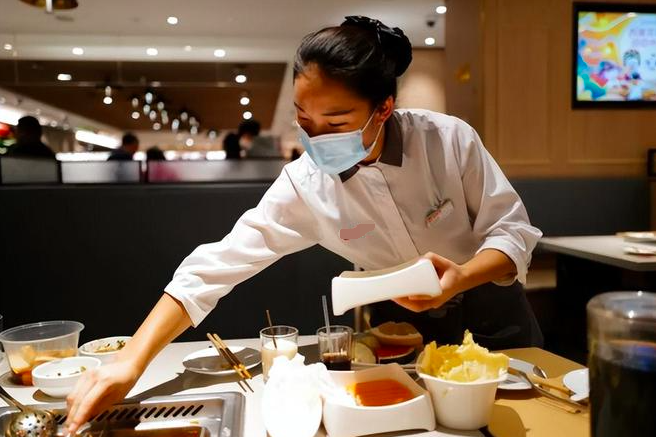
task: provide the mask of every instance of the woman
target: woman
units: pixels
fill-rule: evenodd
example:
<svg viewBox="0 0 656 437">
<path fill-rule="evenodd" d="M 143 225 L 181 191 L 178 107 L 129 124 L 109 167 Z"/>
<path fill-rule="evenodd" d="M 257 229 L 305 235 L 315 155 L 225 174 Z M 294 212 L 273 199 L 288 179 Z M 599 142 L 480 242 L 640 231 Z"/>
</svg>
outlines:
<svg viewBox="0 0 656 437">
<path fill-rule="evenodd" d="M 364 17 L 348 17 L 341 26 L 324 29 L 305 37 L 297 52 L 294 68 L 294 90 L 300 138 L 307 152 L 286 167 L 255 208 L 246 212 L 222 241 L 200 246 L 182 262 L 162 297 L 115 363 L 86 373 L 69 399 L 69 430 L 75 431 L 90 414 L 124 398 L 150 360 L 169 342 L 192 325 L 197 325 L 235 285 L 258 273 L 284 255 L 320 244 L 367 270 L 393 266 L 424 254 L 434 263 L 444 294 L 431 300 L 420 296 L 396 300 L 406 313 L 465 306 L 461 293 L 492 281 L 507 284 L 525 280 L 530 255 L 541 233 L 530 225 L 523 204 L 470 126 L 455 118 L 423 110 L 395 110 L 396 80 L 411 63 L 411 44 L 401 30 Z M 507 311 L 524 312 L 519 316 L 506 314 L 499 318 L 519 319 L 514 325 L 525 331 L 523 345 L 535 344 L 540 337 L 523 299 Z M 361 238 L 342 239 L 339 232 L 363 223 L 375 225 Z"/>
</svg>

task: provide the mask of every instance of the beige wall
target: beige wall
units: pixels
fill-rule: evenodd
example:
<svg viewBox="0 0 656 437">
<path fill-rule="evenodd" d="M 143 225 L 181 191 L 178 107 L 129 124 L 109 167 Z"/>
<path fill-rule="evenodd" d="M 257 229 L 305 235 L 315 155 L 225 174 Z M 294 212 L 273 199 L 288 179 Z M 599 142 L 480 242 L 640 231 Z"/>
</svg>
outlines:
<svg viewBox="0 0 656 437">
<path fill-rule="evenodd" d="M 447 60 L 451 49 L 458 50 L 458 41 L 449 40 L 449 26 L 465 27 L 453 19 L 459 17 L 458 8 L 472 9 L 472 5 L 478 6 L 482 37 L 483 62 L 479 72 L 472 73 L 473 87 L 482 86 L 483 93 L 478 105 L 466 107 L 465 115 L 474 120 L 482 116 L 482 122 L 472 124 L 479 130 L 487 147 L 510 177 L 527 177 L 572 176 L 577 177 L 645 175 L 646 149 L 656 146 L 656 110 L 572 110 L 571 105 L 572 0 L 460 0 L 449 4 L 449 15 L 456 11 L 447 23 Z M 447 95 L 449 99 L 472 100 L 471 94 L 455 89 L 452 82 L 447 82 Z M 481 53 L 473 42 L 459 54 L 472 60 Z M 448 63 L 448 76 L 452 74 L 453 65 Z M 471 25 L 473 17 L 467 17 L 465 25 Z"/>
<path fill-rule="evenodd" d="M 405 74 L 400 78 L 397 106 L 403 108 L 419 108 L 442 112 L 446 112 L 445 79 L 445 51 L 441 49 L 415 49 L 413 51 L 413 60 Z"/>
</svg>

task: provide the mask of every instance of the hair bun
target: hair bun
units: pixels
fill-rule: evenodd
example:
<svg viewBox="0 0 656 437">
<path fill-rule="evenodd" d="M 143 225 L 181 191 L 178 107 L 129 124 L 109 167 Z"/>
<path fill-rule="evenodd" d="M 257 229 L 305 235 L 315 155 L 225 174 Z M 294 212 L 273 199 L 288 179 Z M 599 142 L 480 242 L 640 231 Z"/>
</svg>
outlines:
<svg viewBox="0 0 656 437">
<path fill-rule="evenodd" d="M 393 60 L 394 64 L 394 73 L 396 77 L 400 76 L 406 71 L 412 60 L 412 46 L 409 40 L 402 30 L 397 27 L 391 28 L 382 23 L 381 21 L 364 16 L 347 16 L 341 25 L 351 25 L 374 31 L 386 57 Z"/>
</svg>

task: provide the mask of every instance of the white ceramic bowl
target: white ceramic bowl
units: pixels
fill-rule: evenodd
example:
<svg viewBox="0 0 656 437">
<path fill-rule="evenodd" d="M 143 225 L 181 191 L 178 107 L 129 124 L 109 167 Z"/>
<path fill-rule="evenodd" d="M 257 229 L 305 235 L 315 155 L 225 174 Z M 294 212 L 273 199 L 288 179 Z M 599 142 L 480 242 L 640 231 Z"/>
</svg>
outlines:
<svg viewBox="0 0 656 437">
<path fill-rule="evenodd" d="M 435 414 L 438 423 L 448 428 L 460 430 L 475 430 L 488 425 L 492 413 L 498 384 L 506 379 L 507 374 L 495 379 L 473 382 L 458 382 L 450 381 L 431 376 L 420 371 L 417 365 L 417 374 L 422 378 L 429 393 L 430 393 Z"/>
<path fill-rule="evenodd" d="M 435 429 L 435 418 L 429 394 L 421 387 L 397 364 L 394 363 L 365 370 L 353 371 L 330 372 L 332 379 L 338 387 L 346 387 L 357 382 L 363 382 L 381 379 L 394 379 L 406 386 L 415 395 L 413 399 L 393 405 L 376 407 L 369 407 L 346 405 L 338 400 L 326 399 L 323 409 L 323 425 L 331 437 L 353 437 L 372 434 L 418 429 L 430 431 Z"/>
<path fill-rule="evenodd" d="M 117 346 L 120 341 L 126 342 L 130 341 L 132 337 L 128 336 L 116 336 L 114 337 L 110 337 L 94 340 L 86 343 L 79 348 L 79 353 L 81 356 L 85 356 L 97 358 L 101 360 L 104 365 L 112 362 L 118 352 L 118 349 L 110 352 L 96 352 L 97 349 L 108 345 L 114 348 Z"/>
<path fill-rule="evenodd" d="M 91 357 L 71 357 L 48 362 L 35 367 L 32 371 L 33 385 L 49 396 L 60 398 L 66 397 L 72 391 L 83 372 L 100 367 L 102 364 L 99 359 Z"/>
</svg>

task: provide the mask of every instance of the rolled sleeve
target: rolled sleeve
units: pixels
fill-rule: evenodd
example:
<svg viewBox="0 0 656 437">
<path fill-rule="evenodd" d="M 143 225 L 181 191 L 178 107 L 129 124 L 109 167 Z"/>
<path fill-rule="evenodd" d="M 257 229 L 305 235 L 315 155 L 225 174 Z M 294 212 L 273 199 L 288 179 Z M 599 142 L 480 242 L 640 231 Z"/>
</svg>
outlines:
<svg viewBox="0 0 656 437">
<path fill-rule="evenodd" d="M 298 194 L 285 168 L 282 173 L 265 194 L 257 206 L 243 214 L 238 220 L 229 234 L 218 242 L 200 245 L 188 256 L 181 263 L 164 291 L 182 304 L 187 312 L 194 326 L 198 326 L 202 321 L 216 306 L 220 298 L 226 295 L 238 284 L 248 279 L 275 262 L 283 256 L 310 247 L 319 241 L 319 228 L 313 214 Z"/>
<path fill-rule="evenodd" d="M 498 279 L 495 283 L 502 285 L 510 285 L 516 280 L 525 285 L 528 268 L 531 260 L 531 254 L 542 234 L 540 230 L 530 224 L 527 212 L 519 196 L 513 188 L 492 156 L 488 153 L 474 129 L 462 122 L 458 134 L 459 138 L 461 162 L 461 171 L 469 215 L 472 223 L 472 229 L 480 243 L 477 253 L 487 249 L 496 249 L 508 256 L 516 266 L 516 276 Z"/>
</svg>

